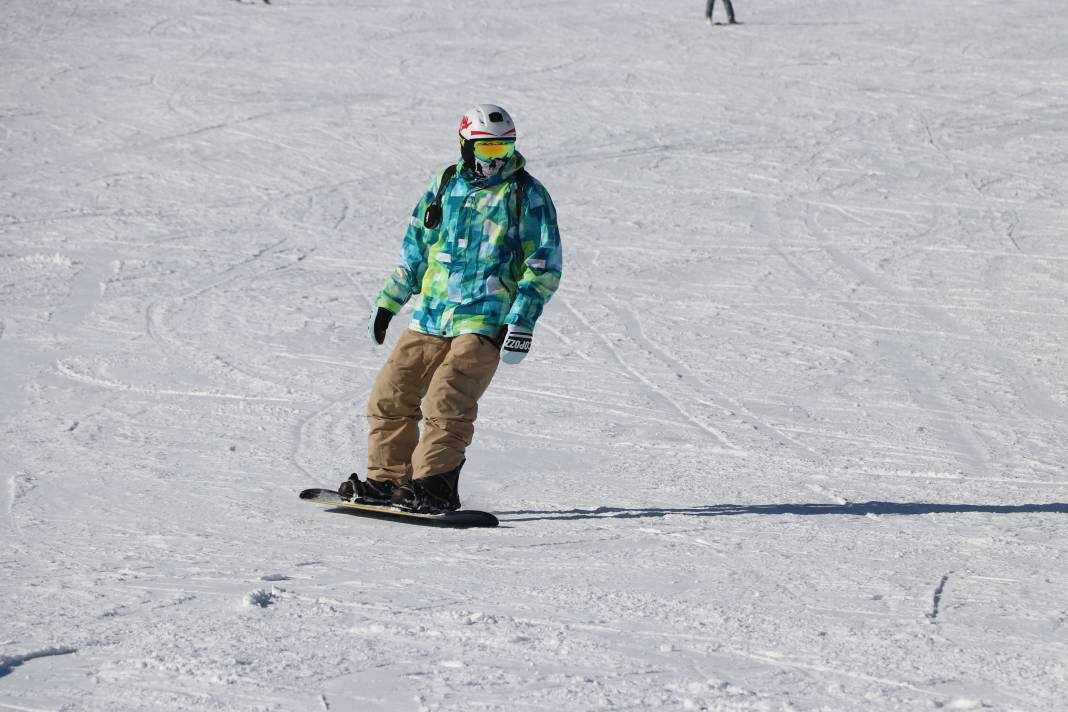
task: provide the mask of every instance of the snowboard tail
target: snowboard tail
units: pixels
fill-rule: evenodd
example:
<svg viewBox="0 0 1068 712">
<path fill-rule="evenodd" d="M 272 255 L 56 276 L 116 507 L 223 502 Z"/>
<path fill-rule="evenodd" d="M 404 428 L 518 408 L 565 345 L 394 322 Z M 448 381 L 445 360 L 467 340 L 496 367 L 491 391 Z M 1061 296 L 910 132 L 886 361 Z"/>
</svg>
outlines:
<svg viewBox="0 0 1068 712">
<path fill-rule="evenodd" d="M 431 526 L 458 528 L 481 527 L 496 527 L 500 523 L 492 513 L 474 510 L 459 510 L 434 514 L 411 512 L 388 505 L 346 500 L 335 490 L 313 488 L 304 490 L 300 494 L 300 498 L 311 502 L 330 506 L 335 511 L 372 518 L 387 519 Z"/>
</svg>

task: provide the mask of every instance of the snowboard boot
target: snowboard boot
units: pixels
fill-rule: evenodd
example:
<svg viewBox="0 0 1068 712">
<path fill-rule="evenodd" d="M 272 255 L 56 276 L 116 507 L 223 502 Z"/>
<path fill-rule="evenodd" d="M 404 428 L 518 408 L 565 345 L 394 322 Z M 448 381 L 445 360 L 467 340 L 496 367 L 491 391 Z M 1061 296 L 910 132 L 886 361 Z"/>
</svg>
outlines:
<svg viewBox="0 0 1068 712">
<path fill-rule="evenodd" d="M 362 501 L 377 504 L 389 504 L 396 488 L 393 482 L 369 479 L 365 480 L 360 480 L 357 474 L 353 473 L 339 486 L 338 491 L 342 498 L 352 501 Z"/>
<path fill-rule="evenodd" d="M 449 472 L 415 479 L 408 484 L 397 487 L 392 494 L 391 504 L 404 510 L 421 513 L 440 513 L 458 510 L 461 505 L 458 495 L 458 479 L 463 462 L 458 467 Z"/>
</svg>

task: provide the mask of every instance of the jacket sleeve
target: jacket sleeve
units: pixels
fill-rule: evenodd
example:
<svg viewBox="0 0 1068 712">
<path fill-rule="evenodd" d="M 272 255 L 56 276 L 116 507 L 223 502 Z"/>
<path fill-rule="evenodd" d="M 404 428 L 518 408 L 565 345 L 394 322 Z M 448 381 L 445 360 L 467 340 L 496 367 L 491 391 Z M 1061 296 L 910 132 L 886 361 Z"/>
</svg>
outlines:
<svg viewBox="0 0 1068 712">
<path fill-rule="evenodd" d="M 562 249 L 555 208 L 548 193 L 540 183 L 531 179 L 531 184 L 525 192 L 520 235 L 523 257 L 522 272 L 518 281 L 516 295 L 504 323 L 532 331 L 544 308 L 558 287 L 562 272 Z"/>
<path fill-rule="evenodd" d="M 400 262 L 387 278 L 375 302 L 376 306 L 385 308 L 396 315 L 414 294 L 420 293 L 422 281 L 428 265 L 423 220 L 426 209 L 433 202 L 437 188 L 442 176 L 438 174 L 413 211 L 402 245 Z"/>
</svg>

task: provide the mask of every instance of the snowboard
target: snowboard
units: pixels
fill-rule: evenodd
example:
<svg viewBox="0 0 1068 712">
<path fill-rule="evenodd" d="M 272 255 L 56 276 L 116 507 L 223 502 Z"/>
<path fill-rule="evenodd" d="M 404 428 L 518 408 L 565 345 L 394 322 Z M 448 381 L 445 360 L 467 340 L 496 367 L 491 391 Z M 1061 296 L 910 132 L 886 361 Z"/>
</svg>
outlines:
<svg viewBox="0 0 1068 712">
<path fill-rule="evenodd" d="M 459 510 L 434 514 L 411 512 L 387 505 L 374 504 L 358 501 L 344 500 L 336 490 L 313 488 L 304 490 L 300 494 L 300 499 L 330 506 L 332 510 L 370 518 L 386 519 L 430 526 L 457 528 L 482 527 L 496 527 L 499 523 L 497 518 L 491 513 L 474 510 Z"/>
</svg>

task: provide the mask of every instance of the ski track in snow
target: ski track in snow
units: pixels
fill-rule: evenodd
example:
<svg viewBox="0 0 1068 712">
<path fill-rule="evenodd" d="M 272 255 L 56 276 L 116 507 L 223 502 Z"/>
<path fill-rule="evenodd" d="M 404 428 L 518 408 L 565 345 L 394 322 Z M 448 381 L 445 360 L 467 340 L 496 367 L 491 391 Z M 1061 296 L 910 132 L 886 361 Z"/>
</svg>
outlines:
<svg viewBox="0 0 1068 712">
<path fill-rule="evenodd" d="M 560 299 L 589 332 L 598 334 L 604 346 L 618 364 L 628 373 L 643 384 L 654 395 L 664 400 L 687 421 L 716 439 L 728 452 L 737 450 L 724 433 L 704 420 L 697 417 L 689 410 L 675 397 L 666 393 L 659 385 L 643 373 L 641 369 L 632 365 L 604 334 L 600 333 L 581 313 L 572 306 L 564 295 Z"/>
<path fill-rule="evenodd" d="M 0 502 L 0 709 L 31 710 L 711 710 L 765 712 L 774 710 L 1061 709 L 1068 684 L 1064 599 L 1068 506 L 1064 425 L 1068 417 L 1068 254 L 1063 237 L 1068 157 L 1060 147 L 1068 122 L 1057 78 L 1068 72 L 1068 10 L 1044 2 L 892 5 L 861 0 L 844 8 L 774 1 L 737 8 L 743 25 L 708 27 L 690 0 L 600 8 L 579 3 L 519 4 L 478 19 L 457 4 L 252 2 L 221 0 L 69 3 L 11 0 L 0 26 Z M 369 345 L 365 327 L 375 292 L 394 264 L 412 207 L 431 175 L 455 158 L 456 115 L 475 101 L 500 101 L 518 118 L 522 153 L 556 200 L 565 246 L 564 280 L 521 367 L 503 366 L 483 401 L 461 488 L 465 506 L 497 512 L 497 530 L 438 530 L 339 516 L 298 500 L 297 492 L 364 471 L 367 392 L 406 320 L 398 317 L 382 348 Z M 471 80 L 472 56 L 489 71 Z"/>
<path fill-rule="evenodd" d="M 10 674 L 18 667 L 32 660 L 43 658 L 73 654 L 78 652 L 76 648 L 53 647 L 21 654 L 13 655 L 0 655 L 0 678 Z M 8 707 L 13 707 L 10 705 L 4 705 Z"/>
</svg>

